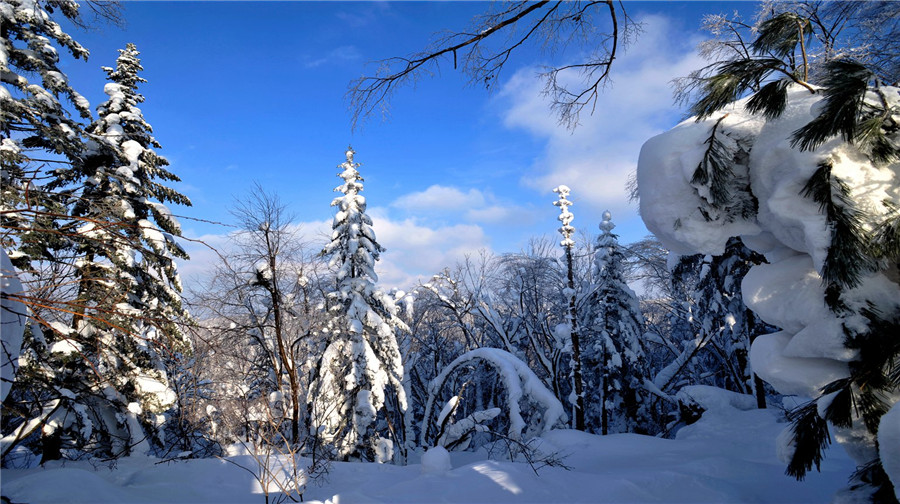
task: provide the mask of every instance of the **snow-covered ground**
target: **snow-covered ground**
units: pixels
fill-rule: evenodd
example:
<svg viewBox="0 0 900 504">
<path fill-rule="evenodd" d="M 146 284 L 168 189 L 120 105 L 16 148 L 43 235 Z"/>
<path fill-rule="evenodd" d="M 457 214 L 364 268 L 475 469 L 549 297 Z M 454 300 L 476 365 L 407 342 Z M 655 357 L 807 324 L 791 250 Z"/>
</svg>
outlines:
<svg viewBox="0 0 900 504">
<path fill-rule="evenodd" d="M 304 495 L 305 502 L 358 503 L 415 503 L 446 502 L 499 504 L 509 502 L 712 502 L 827 503 L 854 469 L 852 462 L 839 446 L 829 449 L 820 474 L 813 471 L 803 483 L 783 475 L 785 465 L 776 458 L 775 439 L 785 426 L 777 409 L 743 411 L 730 406 L 721 394 L 713 394 L 712 406 L 697 423 L 682 428 L 673 440 L 634 435 L 596 436 L 568 430 L 552 431 L 539 440 L 541 450 L 559 452 L 569 469 L 545 467 L 536 474 L 528 464 L 489 460 L 481 453 L 451 453 L 452 469 L 442 471 L 440 454 L 428 457 L 426 466 L 416 463 L 405 466 L 335 462 L 323 484 L 310 483 Z M 158 463 L 157 459 L 127 458 L 110 465 L 84 462 L 52 463 L 43 468 L 2 470 L 2 494 L 15 502 L 36 504 L 76 502 L 105 503 L 264 503 L 264 498 L 249 472 L 218 459 Z M 252 468 L 253 462 L 247 454 L 231 459 Z"/>
</svg>

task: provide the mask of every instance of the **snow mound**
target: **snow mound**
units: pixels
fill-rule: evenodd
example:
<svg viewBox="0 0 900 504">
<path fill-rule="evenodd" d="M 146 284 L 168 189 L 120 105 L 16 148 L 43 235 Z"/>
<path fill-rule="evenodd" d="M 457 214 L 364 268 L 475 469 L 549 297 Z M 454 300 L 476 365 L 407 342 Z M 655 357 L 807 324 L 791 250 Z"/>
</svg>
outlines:
<svg viewBox="0 0 900 504">
<path fill-rule="evenodd" d="M 441 446 L 430 447 L 422 456 L 421 463 L 421 469 L 423 474 L 442 474 L 448 472 L 451 468 L 451 461 L 449 452 Z"/>
<path fill-rule="evenodd" d="M 753 395 L 742 394 L 710 386 L 700 385 L 693 385 L 684 387 L 677 393 L 676 398 L 680 400 L 687 400 L 699 404 L 705 411 L 720 411 L 734 408 L 735 409 L 746 411 L 756 409 L 757 405 L 756 399 Z"/>
</svg>

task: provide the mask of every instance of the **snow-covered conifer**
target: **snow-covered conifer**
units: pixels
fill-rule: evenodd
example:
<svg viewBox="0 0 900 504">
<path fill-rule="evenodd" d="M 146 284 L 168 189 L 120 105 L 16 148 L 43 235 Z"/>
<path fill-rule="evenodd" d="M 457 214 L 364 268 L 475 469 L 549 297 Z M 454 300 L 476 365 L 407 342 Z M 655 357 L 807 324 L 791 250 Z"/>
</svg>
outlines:
<svg viewBox="0 0 900 504">
<path fill-rule="evenodd" d="M 853 492 L 885 503 L 895 499 L 894 486 L 882 467 L 877 437 L 879 419 L 897 403 L 900 350 L 895 341 L 900 325 L 900 286 L 898 282 L 898 181 L 900 90 L 884 84 L 872 67 L 846 59 L 828 59 L 817 73 L 805 74 L 805 38 L 797 30 L 817 30 L 821 27 L 801 17 L 780 14 L 759 24 L 747 61 L 715 66 L 694 109 L 700 116 L 644 143 L 639 164 L 638 176 L 643 220 L 667 247 L 678 253 L 721 254 L 730 238 L 738 235 L 750 249 L 764 254 L 769 263 L 752 266 L 742 282 L 743 299 L 761 319 L 783 330 L 758 337 L 750 348 L 751 367 L 779 392 L 812 397 L 813 401 L 791 413 L 790 446 L 789 474 L 801 478 L 820 463 L 832 429 L 862 468 L 854 477 Z M 719 157 L 723 180 L 743 180 L 752 199 L 748 214 L 720 212 L 730 218 L 705 219 L 702 210 L 711 203 L 685 175 L 701 163 L 712 130 L 737 140 L 744 148 Z M 784 79 L 757 86 L 779 68 L 790 68 Z"/>
<path fill-rule="evenodd" d="M 714 256 L 699 254 L 680 257 L 673 270 L 673 281 L 679 284 L 678 291 L 684 298 L 671 301 L 678 304 L 680 309 L 673 310 L 689 330 L 683 337 L 677 355 L 654 377 L 654 384 L 663 391 L 670 392 L 686 384 L 712 385 L 739 393 L 756 394 L 758 408 L 766 407 L 764 385 L 752 371 L 749 361 L 749 344 L 759 335 L 774 330 L 745 306 L 740 288 L 741 282 L 751 266 L 766 262 L 762 255 L 747 248 L 739 238 L 735 237 L 729 241 L 723 254 Z"/>
<path fill-rule="evenodd" d="M 190 349 L 177 324 L 187 316 L 181 304 L 181 285 L 173 258 L 187 256 L 174 239 L 180 234 L 179 225 L 162 201 L 190 204 L 186 198 L 157 181 L 179 179 L 161 167 L 168 163 L 152 149 L 158 146 L 138 106 L 144 99 L 135 89 L 142 80 L 136 73 L 141 70 L 135 47 L 130 43 L 117 60 L 116 68 L 105 68 L 111 82 L 104 88 L 110 99 L 98 107 L 99 118 L 83 133 L 91 138 L 55 183 L 68 198 L 70 222 L 65 229 L 70 257 L 57 253 L 51 260 L 70 265 L 75 299 L 65 300 L 65 315 L 43 320 L 46 329 L 33 328 L 26 345 L 25 374 L 18 399 L 37 396 L 57 398 L 50 414 L 41 402 L 23 406 L 43 420 L 41 447 L 43 460 L 61 457 L 72 449 L 115 458 L 133 451 L 146 452 L 164 442 L 165 411 L 176 403 L 167 374 L 177 362 L 176 356 Z M 15 436 L 17 443 L 29 436 L 23 431 Z"/>
<path fill-rule="evenodd" d="M 384 249 L 377 243 L 371 219 L 366 213 L 366 200 L 360 193 L 363 187 L 353 149 L 348 147 L 345 162 L 339 165 L 342 184 L 334 190 L 344 194 L 331 202 L 337 209 L 333 222 L 332 238 L 322 251 L 336 273 L 336 286 L 327 296 L 327 307 L 331 317 L 327 333 L 327 345 L 317 364 L 318 374 L 310 388 L 311 433 L 334 445 L 340 458 L 372 461 L 387 461 L 393 451 L 392 432 L 401 432 L 406 408 L 406 395 L 403 383 L 404 371 L 395 331 L 405 329 L 405 325 L 397 315 L 397 307 L 392 297 L 376 288 L 377 276 L 373 267 Z"/>
<path fill-rule="evenodd" d="M 701 267 L 700 279 L 693 297 L 696 309 L 695 322 L 698 328 L 697 335 L 702 341 L 710 341 L 716 354 L 714 367 L 706 372 L 715 371 L 716 385 L 732 391 L 756 395 L 758 407 L 765 408 L 765 392 L 762 384 L 752 371 L 749 360 L 750 343 L 760 334 L 771 331 L 771 327 L 759 320 L 745 305 L 740 289 L 741 282 L 751 266 L 766 262 L 761 255 L 750 250 L 736 236 L 727 243 L 724 253 L 719 256 L 706 256 Z"/>
<path fill-rule="evenodd" d="M 600 225 L 601 233 L 597 240 L 592 271 L 592 281 L 595 286 L 589 301 L 592 336 L 590 344 L 586 344 L 583 353 L 587 396 L 585 402 L 588 429 L 603 434 L 626 432 L 652 432 L 650 410 L 644 389 L 647 372 L 645 368 L 643 342 L 643 318 L 637 297 L 624 279 L 624 251 L 612 231 L 615 227 L 607 210 Z"/>
<path fill-rule="evenodd" d="M 79 4 L 70 0 L 51 2 L 27 0 L 5 0 L 0 3 L 0 22 L 3 28 L 0 34 L 0 72 L 3 76 L 0 88 L 0 161 L 3 165 L 0 174 L 0 228 L 13 265 L 22 270 L 31 270 L 36 262 L 50 259 L 70 246 L 65 237 L 71 230 L 71 225 L 65 219 L 68 195 L 61 193 L 60 188 L 78 175 L 73 165 L 81 160 L 84 148 L 83 124 L 69 112 L 69 103 L 81 118 L 91 118 L 89 102 L 71 86 L 61 63 L 61 50 L 77 59 L 87 59 L 89 52 L 63 30 L 48 11 L 56 10 L 62 18 L 77 19 L 79 15 Z"/>
</svg>

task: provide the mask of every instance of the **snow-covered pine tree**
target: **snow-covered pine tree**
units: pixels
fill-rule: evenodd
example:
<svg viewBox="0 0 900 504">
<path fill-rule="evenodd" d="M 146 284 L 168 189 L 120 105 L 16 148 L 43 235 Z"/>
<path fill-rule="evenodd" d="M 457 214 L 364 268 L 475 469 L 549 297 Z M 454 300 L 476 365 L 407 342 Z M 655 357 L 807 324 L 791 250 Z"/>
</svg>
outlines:
<svg viewBox="0 0 900 504">
<path fill-rule="evenodd" d="M 900 261 L 897 169 L 900 156 L 900 89 L 883 84 L 897 81 L 881 71 L 895 66 L 869 65 L 831 54 L 818 64 L 818 72 L 808 72 L 810 31 L 819 39 L 826 25 L 814 23 L 799 10 L 764 17 L 755 27 L 750 52 L 738 60 L 713 65 L 694 109 L 699 117 L 645 143 L 637 172 L 643 217 L 649 229 L 678 253 L 720 254 L 729 238 L 739 235 L 751 249 L 764 253 L 769 263 L 751 267 L 742 284 L 745 302 L 764 320 L 784 330 L 758 337 L 749 352 L 753 368 L 779 391 L 812 397 L 813 401 L 791 413 L 792 424 L 783 439 L 788 473 L 800 479 L 820 463 L 832 429 L 862 468 L 854 475 L 847 498 L 896 503 L 900 472 L 886 473 L 882 459 L 900 457 L 896 442 L 884 447 L 879 441 L 879 423 L 887 411 L 898 407 L 900 348 L 896 335 L 900 332 Z M 708 204 L 683 175 L 686 163 L 705 162 L 696 154 L 717 130 L 744 143 L 746 153 L 727 148 L 716 154 L 724 183 L 741 177 L 749 184 L 740 197 L 752 197 L 749 215 L 724 212 L 728 219 L 696 219 L 697 211 Z M 790 10 L 806 4 L 788 4 Z M 887 1 L 880 6 L 896 9 Z"/>
<path fill-rule="evenodd" d="M 561 209 L 559 218 L 562 225 L 559 230 L 564 239 L 559 243 L 565 251 L 567 278 L 566 286 L 563 290 L 567 305 L 566 326 L 571 354 L 571 364 L 570 362 L 572 389 L 572 397 L 570 397 L 574 412 L 573 419 L 573 427 L 578 430 L 585 430 L 585 407 L 580 338 L 577 325 L 578 319 L 576 308 L 576 294 L 574 272 L 573 250 L 575 243 L 572 239 L 576 229 L 570 224 L 575 217 L 567 208 L 574 203 L 568 199 L 570 188 L 564 185 L 560 185 L 552 190 L 560 196 L 553 204 Z"/>
<path fill-rule="evenodd" d="M 7 250 L 12 263 L 26 278 L 28 288 L 18 300 L 27 307 L 31 322 L 25 328 L 22 355 L 18 357 L 19 373 L 3 409 L 3 460 L 25 438 L 36 439 L 43 425 L 54 426 L 49 419 L 73 393 L 64 387 L 46 386 L 41 369 L 46 363 L 29 350 L 29 345 L 51 353 L 54 347 L 44 340 L 44 331 L 52 332 L 54 322 L 66 334 L 68 326 L 63 323 L 71 310 L 69 292 L 73 242 L 80 221 L 66 218 L 74 189 L 68 184 L 79 177 L 77 167 L 83 160 L 85 136 L 83 123 L 71 115 L 65 101 L 69 102 L 82 118 L 91 118 L 89 103 L 71 87 L 62 69 L 60 49 L 76 59 L 87 59 L 88 51 L 61 29 L 51 12 L 74 21 L 79 17 L 78 5 L 73 1 L 54 2 L 5 0 L 0 3 L 0 40 L 4 56 L 0 62 L 3 84 L 0 88 L 0 193 L 0 246 Z"/>
<path fill-rule="evenodd" d="M 154 326 L 161 330 L 159 343 L 166 347 L 173 343 L 177 348 L 183 338 L 173 322 L 188 316 L 181 303 L 181 284 L 173 258 L 187 259 L 187 255 L 174 238 L 181 235 L 180 225 L 165 205 L 169 202 L 190 206 L 190 199 L 162 183 L 181 180 L 165 168 L 169 163 L 153 149 L 162 148 L 152 135 L 152 129 L 137 106 L 145 99 L 137 90 L 139 84 L 146 81 L 137 74 L 143 70 L 134 44 L 129 44 L 120 51 L 115 68 L 103 67 L 110 81 L 103 89 L 109 99 L 97 107 L 98 119 L 88 128 L 92 138 L 81 169 L 86 180 L 84 188 L 71 213 L 87 222 L 80 234 L 92 237 L 97 234 L 111 236 L 112 240 L 89 239 L 78 245 L 86 257 L 77 268 L 85 283 L 96 284 L 90 272 L 93 262 L 105 261 L 107 269 L 113 268 L 109 276 L 129 293 L 126 303 L 143 313 L 144 327 Z"/>
<path fill-rule="evenodd" d="M 87 59 L 89 52 L 63 30 L 48 11 L 57 11 L 61 17 L 77 20 L 79 16 L 78 3 L 68 0 L 55 2 L 4 0 L 0 3 L 0 43 L 4 48 L 0 69 L 3 75 L 0 90 L 0 161 L 2 168 L 0 172 L 0 231 L 0 245 L 7 249 L 13 264 L 22 271 L 39 269 L 40 261 L 54 262 L 57 255 L 70 246 L 66 236 L 73 233 L 73 225 L 65 219 L 68 195 L 60 189 L 73 175 L 73 163 L 80 161 L 84 148 L 83 124 L 70 114 L 66 101 L 73 106 L 81 118 L 89 119 L 91 114 L 89 102 L 71 87 L 61 65 L 60 49 L 76 59 Z"/>
<path fill-rule="evenodd" d="M 686 294 L 685 298 L 673 302 L 682 304 L 681 310 L 677 310 L 685 327 L 690 327 L 690 333 L 683 339 L 680 353 L 654 377 L 654 384 L 665 392 L 673 392 L 685 384 L 701 384 L 715 386 L 736 392 L 756 395 L 758 408 L 766 408 L 764 384 L 753 374 L 749 361 L 749 345 L 758 335 L 770 332 L 775 329 L 760 320 L 744 304 L 740 287 L 743 277 L 753 265 L 765 263 L 765 257 L 747 248 L 737 236 L 728 241 L 723 255 L 698 255 L 681 256 L 673 270 L 673 281 L 682 284 L 680 291 Z"/>
<path fill-rule="evenodd" d="M 377 276 L 373 267 L 384 249 L 377 243 L 370 218 L 366 213 L 366 200 L 360 193 L 363 189 L 362 178 L 357 170 L 360 164 L 354 161 L 355 150 L 348 148 L 345 162 L 339 165 L 342 184 L 334 190 L 344 194 L 331 202 L 338 209 L 333 220 L 332 238 L 322 251 L 337 274 L 335 289 L 327 294 L 327 307 L 331 318 L 327 332 L 327 344 L 316 365 L 317 375 L 310 389 L 310 433 L 333 445 L 339 458 L 384 462 L 392 460 L 397 432 L 403 429 L 406 410 L 406 393 L 403 382 L 404 371 L 395 331 L 408 329 L 397 315 L 397 307 L 393 298 L 376 288 Z M 389 410 L 389 404 L 398 404 L 397 410 Z"/>
<path fill-rule="evenodd" d="M 756 395 L 758 408 L 766 408 L 764 385 L 753 372 L 749 360 L 749 349 L 752 342 L 760 334 L 771 332 L 773 328 L 758 319 L 744 304 L 740 288 L 743 278 L 752 266 L 764 263 L 766 259 L 760 254 L 749 250 L 737 236 L 727 242 L 723 255 L 705 256 L 694 298 L 698 338 L 712 342 L 716 385 L 731 391 Z"/>
<path fill-rule="evenodd" d="M 644 385 L 647 375 L 644 362 L 643 333 L 643 319 L 637 297 L 624 279 L 624 253 L 616 235 L 611 232 L 615 227 L 607 210 L 600 225 L 601 233 L 597 240 L 592 273 L 593 290 L 588 301 L 593 334 L 582 353 L 587 395 L 585 403 L 588 430 L 603 434 L 628 432 L 649 433 L 654 431 Z"/>
<path fill-rule="evenodd" d="M 35 438 L 26 442 L 46 460 L 86 452 L 111 458 L 164 445 L 165 411 L 175 404 L 175 394 L 168 385 L 168 374 L 190 346 L 176 325 L 188 316 L 181 305 L 180 284 L 173 257 L 188 258 L 173 237 L 181 233 L 177 222 L 161 201 L 189 204 L 188 199 L 154 180 L 179 180 L 161 167 L 168 163 L 152 150 L 160 145 L 149 135 L 151 130 L 137 106 L 144 98 L 136 92 L 141 68 L 132 44 L 118 58 L 116 68 L 104 68 L 112 82 L 104 88 L 110 99 L 98 107 L 99 118 L 87 129 L 90 140 L 53 185 L 73 202 L 67 240 L 70 257 L 57 253 L 49 262 L 56 262 L 76 287 L 73 299 L 63 301 L 66 308 L 48 319 L 37 315 L 47 329 L 34 328 L 26 344 L 26 376 L 21 380 L 18 406 L 30 420 L 16 427 L 13 445 L 29 437 L 24 427 L 39 419 L 43 424 L 39 449 Z"/>
<path fill-rule="evenodd" d="M 109 81 L 103 89 L 108 99 L 97 107 L 98 119 L 87 129 L 94 141 L 88 143 L 82 175 L 88 178 L 72 213 L 86 222 L 81 231 L 89 239 L 77 241 L 83 258 L 77 265 L 81 285 L 101 290 L 81 300 L 79 309 L 100 311 L 109 300 L 116 300 L 116 328 L 91 327 L 96 317 L 82 317 L 80 311 L 73 325 L 78 334 L 102 333 L 111 329 L 114 334 L 107 348 L 100 349 L 98 367 L 107 367 L 120 383 L 115 384 L 116 390 L 133 391 L 123 398 L 130 410 L 140 410 L 145 432 L 130 432 L 134 440 L 156 432 L 149 420 L 174 404 L 174 394 L 169 387 L 167 373 L 178 365 L 179 356 L 189 353 L 189 343 L 177 326 L 189 317 L 181 302 L 181 282 L 173 259 L 189 257 L 174 239 L 181 234 L 180 225 L 165 205 L 169 202 L 190 206 L 188 198 L 162 183 L 180 179 L 165 168 L 170 163 L 153 149 L 161 148 L 138 106 L 145 101 L 137 86 L 146 81 L 138 74 L 143 70 L 135 44 L 129 44 L 120 53 L 115 67 L 103 67 Z M 160 437 L 148 436 L 153 440 L 164 442 Z"/>
</svg>

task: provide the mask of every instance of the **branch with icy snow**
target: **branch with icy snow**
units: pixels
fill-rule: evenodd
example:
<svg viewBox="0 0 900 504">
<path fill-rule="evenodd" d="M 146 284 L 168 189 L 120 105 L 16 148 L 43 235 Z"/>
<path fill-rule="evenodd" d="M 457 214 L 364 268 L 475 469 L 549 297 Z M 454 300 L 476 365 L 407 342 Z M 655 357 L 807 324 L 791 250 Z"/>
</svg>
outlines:
<svg viewBox="0 0 900 504">
<path fill-rule="evenodd" d="M 479 348 L 463 354 L 448 365 L 430 384 L 425 409 L 424 424 L 420 440 L 423 445 L 437 436 L 430 436 L 431 431 L 436 431 L 431 420 L 434 403 L 449 377 L 457 370 L 469 364 L 487 364 L 499 374 L 506 391 L 506 411 L 510 424 L 507 435 L 514 439 L 521 439 L 525 436 L 537 436 L 567 421 L 567 416 L 561 403 L 524 362 L 508 352 L 493 348 Z M 522 415 L 521 404 L 523 400 L 534 407 L 543 409 L 543 415 L 536 419 L 538 426 L 534 432 L 525 432 L 527 425 Z M 445 422 L 449 413 L 448 404 L 441 412 L 438 424 Z M 469 419 L 472 425 L 488 420 L 485 415 Z"/>
</svg>

